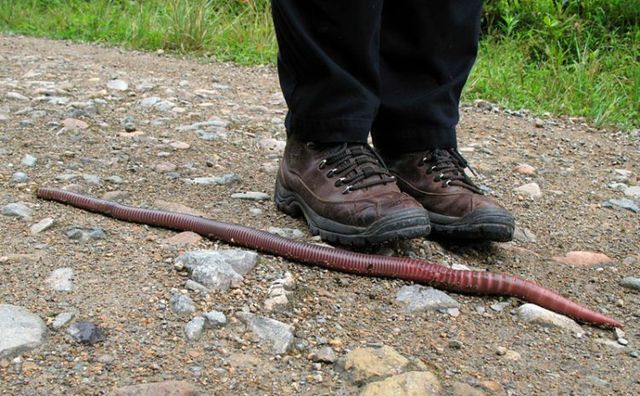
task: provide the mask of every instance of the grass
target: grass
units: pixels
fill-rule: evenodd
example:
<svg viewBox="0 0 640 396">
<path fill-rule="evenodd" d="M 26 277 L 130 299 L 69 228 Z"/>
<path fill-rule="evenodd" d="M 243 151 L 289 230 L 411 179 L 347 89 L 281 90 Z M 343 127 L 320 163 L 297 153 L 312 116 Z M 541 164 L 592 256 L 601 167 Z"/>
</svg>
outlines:
<svg viewBox="0 0 640 396">
<path fill-rule="evenodd" d="M 614 126 L 626 129 L 640 128 L 640 0 L 487 0 L 479 59 L 465 90 L 463 100 L 485 99 L 513 109 L 526 108 L 534 112 L 585 117 L 597 126 Z M 161 49 L 231 61 L 246 65 L 275 63 L 277 48 L 270 17 L 269 0 L 0 0 L 0 30 L 44 37 L 121 45 L 132 48 L 151 50 Z"/>
</svg>

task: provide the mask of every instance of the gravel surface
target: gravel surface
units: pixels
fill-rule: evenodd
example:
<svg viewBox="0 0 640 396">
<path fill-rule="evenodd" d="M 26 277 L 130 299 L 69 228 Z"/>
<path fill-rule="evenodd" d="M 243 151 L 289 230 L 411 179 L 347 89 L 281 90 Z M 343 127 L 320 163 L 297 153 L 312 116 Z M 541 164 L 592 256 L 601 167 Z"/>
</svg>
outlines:
<svg viewBox="0 0 640 396">
<path fill-rule="evenodd" d="M 256 265 L 229 254 L 219 259 L 221 267 L 239 271 L 223 288 L 209 288 L 190 278 L 195 271 L 176 258 L 191 252 L 229 249 L 225 243 L 157 228 L 121 222 L 34 197 L 38 186 L 62 187 L 134 205 L 178 210 L 281 233 L 318 244 L 303 222 L 277 212 L 271 200 L 275 173 L 285 138 L 283 120 L 286 109 L 273 67 L 253 68 L 109 48 L 5 35 L 0 40 L 0 305 L 18 306 L 11 316 L 41 317 L 49 334 L 21 348 L 0 351 L 0 393 L 14 395 L 121 394 L 276 394 L 456 394 L 536 395 L 540 394 L 629 395 L 640 394 L 640 294 L 630 280 L 640 277 L 640 217 L 637 191 L 640 180 L 640 146 L 638 131 L 595 130 L 578 118 L 531 118 L 526 111 L 511 111 L 481 100 L 463 109 L 459 132 L 460 150 L 480 175 L 476 181 L 515 214 L 519 230 L 516 242 L 472 245 L 428 238 L 368 249 L 373 253 L 415 256 L 458 268 L 506 272 L 531 279 L 625 323 L 624 331 L 615 332 L 581 324 L 583 333 L 524 319 L 518 312 L 522 300 L 452 294 L 455 308 L 412 310 L 396 296 L 409 282 L 361 277 L 331 272 L 260 254 Z M 13 322 L 0 325 L 1 331 L 17 335 Z"/>
</svg>

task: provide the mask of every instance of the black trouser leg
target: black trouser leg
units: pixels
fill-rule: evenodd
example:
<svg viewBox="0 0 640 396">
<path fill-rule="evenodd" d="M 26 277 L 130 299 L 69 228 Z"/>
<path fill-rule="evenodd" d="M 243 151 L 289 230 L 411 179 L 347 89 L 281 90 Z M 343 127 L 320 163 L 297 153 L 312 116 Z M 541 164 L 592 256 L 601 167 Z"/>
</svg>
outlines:
<svg viewBox="0 0 640 396">
<path fill-rule="evenodd" d="M 320 142 L 366 142 L 379 102 L 379 46 L 382 0 L 347 0 L 343 1 L 299 0 L 272 0 L 272 13 L 279 46 L 278 67 L 280 82 L 289 110 L 285 123 L 288 133 L 304 140 Z"/>
<path fill-rule="evenodd" d="M 455 128 L 459 118 L 458 110 L 460 95 L 476 57 L 477 52 L 482 0 L 455 1 L 445 0 L 435 0 L 425 1 L 414 0 L 410 1 L 385 1 L 382 16 L 380 69 L 381 77 L 381 105 L 372 129 L 374 144 L 382 150 L 408 152 L 434 148 L 457 147 Z"/>
</svg>

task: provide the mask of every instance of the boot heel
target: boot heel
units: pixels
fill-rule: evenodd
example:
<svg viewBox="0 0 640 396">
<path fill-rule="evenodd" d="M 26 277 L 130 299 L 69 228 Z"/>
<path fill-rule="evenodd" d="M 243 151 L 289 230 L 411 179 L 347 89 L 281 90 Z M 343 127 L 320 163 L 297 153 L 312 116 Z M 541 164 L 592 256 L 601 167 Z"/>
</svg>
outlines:
<svg viewBox="0 0 640 396">
<path fill-rule="evenodd" d="M 302 211 L 299 205 L 296 200 L 295 195 L 282 186 L 278 178 L 276 181 L 274 197 L 275 204 L 277 209 L 290 216 L 295 217 L 299 217 L 302 215 Z"/>
</svg>

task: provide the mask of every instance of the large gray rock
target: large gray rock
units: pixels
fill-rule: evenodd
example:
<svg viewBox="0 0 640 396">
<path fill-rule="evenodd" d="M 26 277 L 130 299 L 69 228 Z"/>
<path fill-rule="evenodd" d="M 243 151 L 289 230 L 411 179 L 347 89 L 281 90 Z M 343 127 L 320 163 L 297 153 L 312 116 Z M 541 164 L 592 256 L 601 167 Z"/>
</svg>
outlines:
<svg viewBox="0 0 640 396">
<path fill-rule="evenodd" d="M 225 291 L 232 287 L 236 287 L 243 281 L 243 276 L 255 266 L 257 262 L 257 253 L 252 251 L 233 249 L 226 250 L 209 250 L 191 251 L 179 256 L 176 260 L 176 264 L 180 265 L 186 268 L 193 280 L 211 289 L 221 290 Z"/>
<path fill-rule="evenodd" d="M 457 308 L 461 305 L 455 300 L 442 291 L 433 288 L 420 285 L 412 285 L 408 286 L 403 286 L 398 292 L 396 296 L 396 300 L 405 304 L 405 310 L 410 313 L 414 313 L 433 310 L 445 310 L 451 308 Z"/>
<path fill-rule="evenodd" d="M 291 346 L 294 338 L 293 333 L 293 327 L 284 323 L 273 319 L 255 315 L 250 313 L 241 312 L 236 315 L 253 333 L 257 338 L 263 341 L 270 346 L 271 350 L 274 354 L 283 354 L 287 352 Z"/>
<path fill-rule="evenodd" d="M 19 306 L 4 304 L 0 304 L 0 358 L 7 357 L 12 357 L 35 348 L 46 341 L 48 333 L 46 325 L 38 316 Z"/>
</svg>

